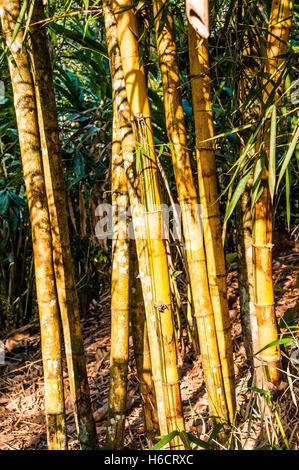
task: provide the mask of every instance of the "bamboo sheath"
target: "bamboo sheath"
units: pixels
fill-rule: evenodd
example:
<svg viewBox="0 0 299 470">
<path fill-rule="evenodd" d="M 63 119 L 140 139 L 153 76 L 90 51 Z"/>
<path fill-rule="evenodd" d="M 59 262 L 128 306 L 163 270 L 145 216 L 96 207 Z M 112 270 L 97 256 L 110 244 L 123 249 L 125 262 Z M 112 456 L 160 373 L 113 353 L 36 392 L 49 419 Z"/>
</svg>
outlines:
<svg viewBox="0 0 299 470">
<path fill-rule="evenodd" d="M 153 259 L 153 246 L 147 240 L 149 236 L 145 229 L 149 229 L 144 222 L 144 214 L 141 209 L 138 191 L 139 184 L 136 180 L 134 175 L 135 147 L 135 137 L 132 131 L 132 125 L 129 118 L 131 114 L 128 102 L 117 36 L 123 37 L 117 30 L 114 16 L 107 1 L 105 1 L 104 6 L 107 38 L 114 92 L 121 122 L 122 147 L 124 158 L 125 169 L 127 174 L 129 195 L 134 225 L 134 229 L 139 266 L 139 275 L 142 286 L 146 315 L 152 364 L 155 364 L 152 373 L 155 386 L 160 432 L 163 435 L 174 429 L 182 430 L 184 426 L 181 411 L 181 407 L 173 330 L 171 312 L 168 306 L 164 309 L 165 301 L 163 297 L 162 303 L 155 302 L 154 289 L 152 285 Z M 170 304 L 168 269 L 166 278 L 168 289 L 166 297 Z M 155 305 L 160 307 L 164 315 L 162 333 L 160 318 L 162 313 Z M 135 68 L 137 62 L 139 71 L 138 55 L 134 57 Z M 168 346 L 170 353 L 165 355 L 164 346 Z M 140 95 L 135 96 L 136 102 L 142 101 Z M 180 443 L 177 441 L 170 444 L 181 447 Z M 165 283 L 165 279 L 161 279 L 162 287 Z M 123 14 L 117 14 L 118 20 Z M 151 174 L 147 181 L 153 179 Z M 161 274 L 165 274 L 165 268 Z M 136 47 L 134 41 L 132 46 Z M 145 125 L 143 121 L 140 125 Z M 158 244 L 162 245 L 160 240 Z M 159 271 L 161 267 L 159 262 Z M 158 262 L 154 260 L 154 264 Z"/>
<path fill-rule="evenodd" d="M 263 191 L 255 206 L 253 234 L 254 258 L 254 282 L 255 304 L 258 326 L 259 345 L 260 349 L 278 339 L 278 334 L 275 313 L 272 271 L 272 203 L 268 183 L 268 172 L 265 167 L 262 178 Z M 291 9 L 291 2 L 287 0 L 273 0 L 269 24 L 266 65 L 264 71 L 270 78 L 283 62 L 284 58 L 280 56 L 287 52 L 287 43 L 292 20 Z M 259 355 L 265 365 L 266 376 L 273 384 L 277 385 L 281 379 L 281 358 L 279 345 L 264 349 Z M 268 98 L 276 86 L 280 76 L 279 72 L 266 82 L 263 94 L 263 102 L 265 106 Z M 270 118 L 265 122 L 264 133 L 264 150 L 267 162 L 269 161 L 270 141 L 269 129 L 270 125 Z M 278 98 L 277 91 L 274 95 Z"/>
<path fill-rule="evenodd" d="M 189 24 L 189 49 L 191 82 L 196 139 L 196 154 L 198 170 L 198 179 L 205 248 L 206 254 L 209 285 L 215 320 L 217 339 L 225 391 L 230 420 L 234 422 L 236 407 L 234 368 L 232 342 L 230 330 L 230 320 L 228 308 L 226 289 L 226 269 L 221 234 L 221 226 L 218 196 L 215 156 L 213 141 L 205 141 L 214 137 L 212 107 L 210 93 L 210 77 L 207 41 L 202 41 Z"/>
<path fill-rule="evenodd" d="M 126 412 L 129 347 L 129 245 L 127 223 L 128 195 L 126 176 L 123 164 L 123 158 L 121 150 L 121 141 L 119 120 L 117 114 L 116 104 L 114 97 L 113 102 L 112 170 L 112 183 L 111 187 L 112 193 L 113 227 L 112 254 L 111 306 L 111 341 L 110 364 L 110 382 L 108 406 L 108 417 L 106 443 L 108 447 L 117 450 L 122 450 L 124 443 L 125 419 Z"/>
<path fill-rule="evenodd" d="M 67 439 L 65 417 L 60 333 L 59 314 L 53 265 L 51 229 L 44 181 L 34 89 L 26 49 L 22 46 L 23 36 L 20 29 L 14 42 L 12 44 L 12 37 L 20 11 L 19 0 L 1 0 L 0 9 L 3 35 L 11 53 L 14 62 L 9 60 L 9 67 L 13 89 L 15 107 L 20 143 L 23 171 L 29 209 L 33 245 L 37 298 L 39 311 L 41 331 L 41 345 L 43 361 L 45 393 L 45 408 L 47 427 L 48 448 L 52 450 L 67 450 Z"/>
<path fill-rule="evenodd" d="M 59 139 L 59 132 L 50 58 L 48 48 L 46 30 L 40 24 L 30 27 L 30 47 L 37 106 L 44 174 L 48 203 L 51 227 L 54 270 L 60 312 L 62 323 L 71 394 L 74 410 L 77 431 L 82 449 L 95 449 L 97 445 L 97 437 L 92 412 L 85 361 L 80 319 L 71 252 L 66 207 L 66 195 Z M 44 18 L 42 2 L 36 2 L 32 18 L 33 23 L 41 22 Z"/>
<path fill-rule="evenodd" d="M 187 138 L 180 89 L 179 73 L 176 47 L 174 37 L 174 29 L 171 11 L 169 10 L 163 27 L 160 32 L 160 25 L 162 13 L 166 0 L 154 0 L 153 5 L 158 51 L 164 94 L 164 100 L 166 123 L 168 136 L 172 149 L 172 157 L 179 202 L 181 207 L 186 253 L 194 307 L 194 311 L 199 339 L 204 373 L 209 398 L 210 408 L 213 415 L 219 416 L 222 420 L 227 421 L 229 416 L 227 406 L 218 349 L 213 311 L 210 295 L 207 273 L 205 252 L 196 189 L 194 184 L 187 144 Z"/>
</svg>

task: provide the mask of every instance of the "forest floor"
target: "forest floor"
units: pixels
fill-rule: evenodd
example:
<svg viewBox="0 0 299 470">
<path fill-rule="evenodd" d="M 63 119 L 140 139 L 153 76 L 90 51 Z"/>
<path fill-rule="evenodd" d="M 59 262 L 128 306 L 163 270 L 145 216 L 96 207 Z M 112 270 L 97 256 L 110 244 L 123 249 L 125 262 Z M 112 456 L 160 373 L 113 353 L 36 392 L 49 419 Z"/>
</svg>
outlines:
<svg viewBox="0 0 299 470">
<path fill-rule="evenodd" d="M 12 332 L 6 340 L 7 351 L 5 365 L 0 367 L 0 450 L 46 449 L 46 442 L 43 391 L 43 380 L 38 323 L 27 327 L 20 332 Z M 105 442 L 107 402 L 109 383 L 110 317 L 110 295 L 108 283 L 102 285 L 102 295 L 91 303 L 88 317 L 82 321 L 89 381 L 93 408 L 97 422 L 97 430 L 100 446 Z M 236 433 L 242 441 L 245 448 L 252 449 L 264 445 L 272 439 L 268 426 L 266 433 L 267 437 L 262 439 L 256 429 L 249 425 L 246 413 L 249 398 L 253 394 L 247 389 L 250 373 L 242 339 L 239 308 L 237 271 L 232 264 L 228 277 L 228 296 L 233 339 L 238 406 L 240 413 Z M 185 334 L 179 362 L 182 398 L 187 431 L 206 441 L 210 428 L 207 420 L 208 404 L 203 378 L 200 356 L 196 355 L 187 343 Z M 299 246 L 290 244 L 274 255 L 273 269 L 277 318 L 281 318 L 287 310 L 293 317 L 293 325 L 299 324 L 298 309 L 299 287 L 298 279 L 299 263 Z M 286 386 L 278 395 L 275 404 L 292 449 L 299 449 L 299 415 L 298 411 L 299 395 L 298 370 L 289 363 L 289 376 L 286 380 Z M 129 392 L 129 409 L 126 424 L 125 447 L 129 449 L 148 449 L 148 444 L 144 436 L 141 399 L 138 393 L 138 380 L 136 374 L 130 337 Z M 69 445 L 69 449 L 78 449 L 67 378 L 65 372 L 66 384 L 65 390 Z"/>
</svg>

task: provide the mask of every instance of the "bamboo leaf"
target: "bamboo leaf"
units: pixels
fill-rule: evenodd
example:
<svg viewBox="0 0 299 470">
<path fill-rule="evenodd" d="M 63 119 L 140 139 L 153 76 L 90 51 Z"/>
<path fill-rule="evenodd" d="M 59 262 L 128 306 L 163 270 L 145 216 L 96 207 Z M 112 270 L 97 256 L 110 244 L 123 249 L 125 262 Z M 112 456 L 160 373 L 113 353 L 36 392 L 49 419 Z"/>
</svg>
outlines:
<svg viewBox="0 0 299 470">
<path fill-rule="evenodd" d="M 185 433 L 187 434 L 190 441 L 199 446 L 207 450 L 208 450 L 212 449 L 212 445 L 207 442 L 204 441 L 196 437 L 189 433 Z"/>
<path fill-rule="evenodd" d="M 188 450 L 192 450 L 192 446 L 187 433 L 185 432 L 187 431 L 181 431 L 180 433 L 179 431 L 179 436 L 181 439 L 187 451 Z"/>
<path fill-rule="evenodd" d="M 297 144 L 299 136 L 299 125 L 297 125 L 297 127 L 296 131 L 293 136 L 289 145 L 289 147 L 283 161 L 278 180 L 276 190 L 277 191 L 281 180 L 283 176 L 290 161 Z"/>
<path fill-rule="evenodd" d="M 286 206 L 287 222 L 288 230 L 290 230 L 290 216 L 291 212 L 290 207 L 290 174 L 289 167 L 287 167 L 286 170 Z"/>
<path fill-rule="evenodd" d="M 167 444 L 175 437 L 180 433 L 176 430 L 174 431 L 173 431 L 167 435 L 163 436 L 158 443 L 157 443 L 153 446 L 151 450 L 159 450 Z"/>
<path fill-rule="evenodd" d="M 24 41 L 27 35 L 30 25 L 33 12 L 36 0 L 31 0 L 29 6 L 29 8 L 26 23 L 23 37 L 23 41 Z"/>
<path fill-rule="evenodd" d="M 225 216 L 225 223 L 228 220 L 235 208 L 238 201 L 240 197 L 244 191 L 251 172 L 251 168 L 249 168 L 245 173 L 239 182 L 227 208 Z"/>
<path fill-rule="evenodd" d="M 272 201 L 273 202 L 275 188 L 275 184 L 276 162 L 275 163 L 276 156 L 276 107 L 274 104 L 273 107 L 271 117 L 270 138 L 269 161 L 269 188 Z"/>
<path fill-rule="evenodd" d="M 285 338 L 281 338 L 272 342 L 268 344 L 260 350 L 254 354 L 255 356 L 259 354 L 263 351 L 271 347 L 280 346 L 278 345 L 288 344 L 294 341 L 294 338 L 292 337 L 289 337 Z"/>
<path fill-rule="evenodd" d="M 260 186 L 261 180 L 265 163 L 265 155 L 263 152 L 261 156 L 257 161 L 254 173 L 252 188 L 252 198 L 251 207 L 253 208 L 254 205 L 260 196 L 261 192 L 262 190 L 263 192 L 263 186 L 261 189 Z"/>
<path fill-rule="evenodd" d="M 215 438 L 220 432 L 223 427 L 223 424 L 221 423 L 216 423 L 210 436 L 208 442 L 209 442 Z"/>
</svg>

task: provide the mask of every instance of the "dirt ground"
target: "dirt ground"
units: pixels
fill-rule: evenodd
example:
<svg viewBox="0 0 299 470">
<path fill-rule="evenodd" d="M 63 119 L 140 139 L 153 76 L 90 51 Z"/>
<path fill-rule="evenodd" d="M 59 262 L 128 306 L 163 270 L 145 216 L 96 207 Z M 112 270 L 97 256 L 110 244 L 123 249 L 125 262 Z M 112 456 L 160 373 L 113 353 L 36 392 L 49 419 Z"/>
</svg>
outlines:
<svg viewBox="0 0 299 470">
<path fill-rule="evenodd" d="M 6 351 L 6 364 L 0 367 L 0 450 L 46 449 L 46 441 L 43 394 L 43 378 L 38 325 L 30 325 L 24 332 L 22 339 L 14 344 L 7 343 L 11 352 Z M 102 286 L 102 295 L 91 303 L 88 317 L 82 323 L 92 404 L 97 420 L 97 431 L 100 445 L 104 445 L 106 428 L 106 410 L 109 382 L 110 316 L 110 296 L 108 282 Z M 203 378 L 200 356 L 196 355 L 187 344 L 187 336 L 184 337 L 184 349 L 181 353 L 180 362 L 181 391 L 187 430 L 193 434 L 204 439 L 209 431 L 209 424 L 205 418 L 208 412 L 208 403 Z M 299 284 L 297 279 L 298 269 L 299 248 L 294 245 L 287 247 L 287 251 L 282 250 L 274 257 L 273 270 L 275 289 L 276 312 L 279 320 L 287 310 L 293 315 L 293 325 L 298 324 L 298 308 Z M 249 395 L 247 385 L 250 375 L 242 337 L 239 308 L 237 272 L 232 264 L 232 269 L 228 275 L 228 294 L 233 340 L 237 389 L 237 398 L 241 416 Z M 130 339 L 131 349 L 129 369 L 129 382 L 130 408 L 127 415 L 125 445 L 128 449 L 147 449 L 148 445 L 144 436 L 141 401 L 138 392 L 138 384 Z M 296 367 L 291 366 L 290 379 L 278 400 L 277 407 L 292 448 L 299 448 L 298 428 L 299 418 L 297 404 L 299 397 L 298 374 L 296 379 Z M 67 374 L 65 372 L 65 384 L 66 406 L 69 441 L 69 449 L 79 449 L 68 388 Z M 248 441 L 247 449 L 256 447 L 255 437 Z M 246 427 L 243 422 L 243 433 Z"/>
</svg>

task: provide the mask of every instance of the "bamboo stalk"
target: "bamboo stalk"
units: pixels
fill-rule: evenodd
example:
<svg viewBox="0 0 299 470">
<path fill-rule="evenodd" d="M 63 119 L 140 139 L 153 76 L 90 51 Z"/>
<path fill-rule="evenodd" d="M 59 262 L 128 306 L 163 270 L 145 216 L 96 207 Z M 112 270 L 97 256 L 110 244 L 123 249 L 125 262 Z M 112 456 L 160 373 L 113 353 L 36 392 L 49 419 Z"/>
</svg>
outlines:
<svg viewBox="0 0 299 470">
<path fill-rule="evenodd" d="M 67 440 L 65 416 L 60 334 L 59 315 L 53 265 L 51 231 L 43 173 L 34 88 L 30 72 L 28 59 L 25 47 L 22 46 L 23 36 L 21 28 L 12 44 L 12 37 L 20 11 L 18 0 L 2 0 L 0 6 L 3 36 L 10 51 L 13 61 L 9 60 L 9 67 L 13 89 L 15 107 L 20 143 L 22 163 L 31 223 L 35 270 L 37 298 L 39 311 L 41 331 L 41 345 L 43 361 L 45 393 L 45 408 L 47 428 L 48 448 L 52 450 L 67 450 Z"/>
<path fill-rule="evenodd" d="M 166 2 L 165 0 L 154 0 L 153 4 L 158 51 L 163 85 L 165 113 L 167 130 L 169 140 L 172 145 L 172 158 L 179 201 L 181 208 L 189 275 L 191 286 L 195 317 L 200 344 L 204 374 L 208 391 L 211 413 L 228 422 L 228 410 L 226 400 L 218 349 L 213 311 L 209 290 L 206 262 L 196 189 L 194 184 L 187 144 L 187 138 L 180 89 L 179 71 L 177 61 L 177 55 L 174 37 L 174 27 L 170 9 L 160 32 L 160 26 L 163 8 Z"/>
<path fill-rule="evenodd" d="M 125 13 L 117 14 L 117 19 L 121 21 L 120 31 L 116 29 L 116 23 L 109 2 L 105 0 L 104 7 L 105 12 L 106 32 L 108 41 L 111 72 L 113 79 L 113 87 L 120 117 L 122 117 L 121 130 L 123 151 L 125 168 L 127 173 L 129 194 L 134 224 L 134 229 L 139 266 L 139 275 L 141 280 L 146 314 L 152 364 L 156 364 L 153 370 L 160 430 L 160 434 L 166 434 L 174 429 L 183 429 L 184 425 L 181 413 L 181 404 L 176 363 L 176 356 L 171 311 L 169 307 L 170 299 L 168 270 L 163 263 L 166 258 L 165 248 L 160 237 L 153 251 L 152 240 L 148 241 L 149 236 L 148 227 L 144 222 L 144 214 L 141 210 L 138 192 L 139 183 L 136 184 L 133 167 L 135 159 L 135 140 L 130 121 L 130 111 L 126 97 L 129 93 L 132 108 L 132 99 L 135 104 L 141 103 L 146 96 L 146 89 L 142 88 L 135 82 L 136 74 L 144 82 L 144 76 L 143 71 L 139 69 L 137 43 L 133 33 L 136 24 L 133 12 L 128 9 Z M 167 299 L 163 296 L 161 304 L 157 303 L 157 292 L 152 284 L 153 280 L 152 273 L 156 271 L 160 253 L 160 248 L 164 249 L 164 259 L 162 259 L 162 276 L 160 288 L 165 284 L 165 274 L 166 276 L 166 295 Z M 124 75 L 122 67 L 118 37 L 123 41 L 125 40 L 123 27 L 130 31 L 130 42 L 123 42 L 123 52 L 129 47 L 126 65 L 132 66 L 132 74 L 126 71 L 129 87 L 125 87 Z M 155 196 L 158 185 L 151 170 L 147 171 L 145 180 L 150 191 L 150 196 Z M 162 309 L 164 316 L 162 335 L 158 327 Z M 141 117 L 139 124 L 143 129 L 151 122 L 148 117 L 145 125 L 143 117 Z M 182 445 L 177 439 L 170 444 L 182 449 Z M 165 354 L 164 348 L 165 342 L 168 346 L 170 354 Z M 148 109 L 148 100 L 143 109 Z M 146 167 L 152 169 L 152 162 Z M 165 357 L 168 362 L 165 368 Z M 160 262 L 157 269 L 161 270 Z M 132 82 L 131 75 L 135 76 Z M 137 55 L 130 53 L 136 51 Z M 130 50 L 133 45 L 134 51 Z M 146 226 L 147 231 L 143 232 Z"/>
<path fill-rule="evenodd" d="M 263 192 L 255 205 L 253 233 L 254 261 L 254 286 L 255 304 L 258 326 L 259 348 L 263 348 L 268 344 L 278 339 L 278 334 L 275 314 L 274 295 L 272 273 L 272 204 L 268 183 L 268 172 L 265 166 L 262 177 Z M 279 57 L 287 52 L 287 43 L 292 20 L 291 9 L 291 2 L 287 0 L 273 0 L 269 22 L 267 52 L 266 64 L 264 72 L 271 76 L 284 61 L 284 57 Z M 281 358 L 279 346 L 273 346 L 262 351 L 259 356 L 265 365 L 266 376 L 274 385 L 278 385 L 281 379 Z M 270 95 L 276 86 L 279 76 L 279 72 L 266 84 L 263 94 L 263 101 L 265 106 Z M 264 138 L 263 147 L 267 161 L 269 161 L 270 143 L 269 127 L 271 119 L 267 119 L 264 128 Z"/>
<path fill-rule="evenodd" d="M 154 384 L 152 374 L 152 366 L 149 345 L 143 296 L 141 282 L 138 273 L 138 261 L 135 243 L 132 239 L 130 242 L 130 309 L 131 327 L 134 349 L 134 353 L 139 383 L 139 391 L 142 399 L 145 434 L 150 446 L 151 446 L 159 430 L 159 425 L 157 411 L 157 407 Z"/>
<path fill-rule="evenodd" d="M 215 156 L 213 141 L 206 141 L 214 136 L 212 109 L 210 93 L 210 78 L 207 42 L 200 39 L 189 24 L 189 49 L 191 82 L 196 139 L 196 154 L 198 170 L 198 179 L 205 248 L 206 252 L 209 286 L 215 321 L 217 339 L 225 391 L 230 420 L 234 422 L 236 407 L 234 368 L 232 342 L 230 331 L 230 320 L 228 308 L 226 289 L 226 269 L 221 234 L 221 226 L 218 196 Z"/>
<path fill-rule="evenodd" d="M 116 450 L 122 450 L 124 443 L 124 439 L 127 393 L 127 385 L 129 350 L 129 247 L 127 224 L 128 192 L 121 148 L 121 142 L 120 129 L 115 100 L 114 97 L 113 102 L 113 130 L 112 153 L 112 183 L 111 187 L 112 193 L 113 223 L 112 260 L 111 305 L 111 341 L 110 364 L 110 382 L 108 408 L 108 420 L 106 442 L 109 448 Z"/>
<path fill-rule="evenodd" d="M 150 265 L 150 272 L 152 287 L 152 299 L 156 314 L 160 346 L 160 352 L 162 364 L 162 376 L 165 400 L 168 407 L 167 414 L 167 420 L 169 433 L 175 429 L 184 430 L 184 423 L 182 413 L 177 364 L 177 359 L 171 308 L 171 299 L 169 275 L 165 243 L 162 237 L 162 218 L 160 192 L 150 115 L 144 71 L 139 59 L 138 42 L 137 43 L 138 32 L 136 18 L 133 10 L 125 9 L 116 15 L 118 35 L 128 101 L 134 121 L 133 121 L 136 138 L 143 150 L 141 154 L 139 172 L 141 176 L 141 198 L 146 210 L 144 214 L 148 250 Z M 119 0 L 114 3 L 116 11 L 121 8 L 132 6 L 131 0 Z M 180 441 L 176 439 L 176 446 L 181 447 Z"/>
<path fill-rule="evenodd" d="M 261 361 L 255 356 L 259 349 L 257 320 L 256 315 L 254 295 L 253 264 L 252 230 L 253 226 L 253 216 L 251 208 L 251 196 L 253 180 L 253 169 L 246 184 L 244 191 L 239 200 L 236 209 L 236 236 L 238 260 L 238 280 L 240 303 L 240 313 L 244 343 L 247 356 L 252 367 L 253 385 L 259 388 L 264 388 L 264 375 Z M 238 86 L 238 100 L 240 108 L 245 103 L 248 98 L 252 85 L 250 77 L 258 72 L 257 68 L 248 67 L 248 58 L 253 56 L 256 50 L 255 41 L 255 29 L 249 28 L 247 23 L 251 20 L 247 18 L 246 6 L 239 0 L 238 7 L 237 19 L 239 26 L 237 36 L 237 47 L 239 54 L 240 65 L 239 74 L 237 78 Z M 241 112 L 239 119 L 240 126 L 250 122 L 254 123 L 257 111 L 256 107 L 256 103 L 251 103 L 246 112 Z M 243 131 L 239 138 L 237 158 L 241 157 L 245 147 L 245 143 L 251 135 L 247 132 Z M 254 157 L 255 149 L 253 149 L 248 152 L 247 158 L 250 159 Z"/>
<path fill-rule="evenodd" d="M 66 206 L 66 194 L 60 148 L 58 123 L 50 58 L 45 27 L 40 24 L 30 27 L 30 48 L 37 105 L 38 119 L 41 143 L 44 176 L 48 202 L 52 238 L 54 271 L 60 312 L 62 323 L 71 394 L 74 410 L 77 431 L 82 449 L 88 450 L 97 448 L 97 438 L 95 424 L 93 419 L 85 361 L 77 295 L 75 286 L 74 273 L 71 251 Z M 43 21 L 44 17 L 42 4 L 37 2 L 32 17 L 32 22 L 37 23 Z"/>
</svg>

